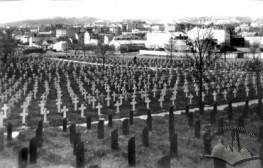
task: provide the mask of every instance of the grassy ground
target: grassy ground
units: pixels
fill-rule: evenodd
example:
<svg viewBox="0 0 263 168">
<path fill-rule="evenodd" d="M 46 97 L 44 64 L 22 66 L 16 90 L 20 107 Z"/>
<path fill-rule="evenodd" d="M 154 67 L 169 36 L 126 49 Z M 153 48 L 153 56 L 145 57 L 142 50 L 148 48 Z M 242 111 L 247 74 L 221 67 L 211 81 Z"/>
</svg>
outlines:
<svg viewBox="0 0 263 168">
<path fill-rule="evenodd" d="M 86 167 L 97 165 L 101 168 L 107 168 L 128 167 L 127 154 L 127 145 L 130 137 L 135 136 L 136 140 L 136 161 L 137 167 L 146 167 L 151 168 L 157 166 L 157 160 L 163 156 L 169 154 L 168 127 L 168 116 L 162 117 L 153 117 L 153 130 L 149 133 L 150 147 L 144 147 L 142 144 L 141 132 L 146 125 L 146 120 L 134 119 L 134 125 L 130 126 L 130 134 L 126 136 L 122 135 L 121 121 L 115 122 L 112 129 L 105 125 L 105 137 L 102 141 L 97 139 L 97 125 L 92 125 L 92 130 L 87 130 L 83 127 L 77 127 L 77 132 L 80 132 L 82 139 L 85 143 L 85 159 Z M 175 115 L 175 130 L 178 135 L 178 150 L 179 156 L 172 159 L 171 167 L 188 168 L 209 168 L 213 167 L 213 160 L 203 156 L 204 150 L 202 137 L 199 139 L 194 137 L 194 128 L 188 126 L 188 121 L 185 115 Z M 44 140 L 43 147 L 38 149 L 38 160 L 37 164 L 28 166 L 31 168 L 38 168 L 45 167 L 49 168 L 54 167 L 75 167 L 75 157 L 73 154 L 73 149 L 69 140 L 69 132 L 62 132 L 62 130 L 58 128 L 53 128 L 49 127 L 44 129 Z M 29 141 L 35 134 L 33 128 L 20 133 L 18 137 L 10 142 L 6 142 L 5 151 L 0 154 L 0 165 L 6 163 L 12 167 L 16 167 L 18 152 L 22 147 L 28 147 Z M 256 106 L 251 106 L 249 110 L 250 115 L 248 120 L 246 120 L 246 129 L 258 135 L 259 131 L 258 129 L 261 124 L 261 119 L 254 114 Z M 249 136 L 244 134 L 240 134 L 241 146 L 246 148 L 255 155 L 259 153 L 259 143 L 253 142 Z M 210 111 L 206 111 L 204 115 L 200 117 L 199 115 L 195 114 L 195 118 L 201 118 L 201 136 L 207 129 L 214 130 L 218 127 L 215 125 L 211 125 L 209 121 L 209 115 Z M 117 128 L 119 129 L 119 143 L 120 149 L 117 151 L 112 151 L 110 147 L 110 132 Z M 243 107 L 234 108 L 234 120 L 232 121 L 225 120 L 225 126 L 237 125 L 237 119 L 241 114 Z M 219 138 L 223 138 L 224 144 L 231 146 L 231 133 L 226 133 L 213 139 L 212 146 L 213 146 L 217 143 Z M 255 160 L 253 161 L 249 161 L 236 166 L 237 168 L 254 167 L 259 167 L 259 161 Z M 217 117 L 227 118 L 226 110 L 218 112 Z"/>
</svg>

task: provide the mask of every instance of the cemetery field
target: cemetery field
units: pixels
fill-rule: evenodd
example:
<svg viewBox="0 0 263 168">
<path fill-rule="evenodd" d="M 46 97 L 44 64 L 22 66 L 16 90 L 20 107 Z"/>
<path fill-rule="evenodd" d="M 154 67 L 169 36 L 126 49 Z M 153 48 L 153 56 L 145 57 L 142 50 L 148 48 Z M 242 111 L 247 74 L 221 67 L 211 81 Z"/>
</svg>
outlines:
<svg viewBox="0 0 263 168">
<path fill-rule="evenodd" d="M 152 129 L 149 133 L 149 146 L 145 147 L 142 141 L 142 129 L 149 125 L 146 120 L 138 119 L 133 119 L 133 125 L 129 125 L 129 131 L 128 135 L 123 135 L 123 130 L 122 121 L 113 121 L 112 128 L 105 124 L 104 129 L 104 139 L 98 139 L 97 124 L 92 124 L 91 128 L 87 130 L 86 126 L 77 126 L 76 130 L 81 134 L 81 138 L 84 143 L 85 153 L 85 167 L 113 168 L 122 167 L 128 167 L 128 141 L 131 137 L 135 137 L 136 148 L 136 167 L 149 167 L 147 168 L 157 167 L 157 162 L 162 156 L 170 154 L 169 131 L 169 114 L 162 117 L 152 117 Z M 195 137 L 195 126 L 189 126 L 189 120 L 185 113 L 174 116 L 174 125 L 177 136 L 177 145 L 178 151 L 176 156 L 171 159 L 171 167 L 185 167 L 208 168 L 213 167 L 213 159 L 205 157 L 203 135 L 208 130 L 216 130 L 219 123 L 213 124 L 209 121 L 211 111 L 205 111 L 204 115 L 200 116 L 195 112 L 193 122 L 201 119 L 200 137 Z M 29 165 L 29 168 L 42 168 L 61 167 L 76 167 L 76 160 L 73 154 L 73 146 L 70 142 L 69 128 L 65 133 L 61 128 L 55 127 L 44 127 L 43 132 L 43 143 L 42 147 L 37 149 L 37 153 L 38 159 L 36 164 Z M 29 146 L 29 142 L 35 135 L 35 129 L 29 129 L 21 132 L 14 140 L 6 142 L 5 149 L 0 155 L 0 163 L 5 163 L 11 167 L 16 167 L 17 163 L 17 154 L 21 148 Z M 261 119 L 256 114 L 257 105 L 251 105 L 248 110 L 248 119 L 245 119 L 245 128 L 258 136 L 259 130 L 254 130 L 261 125 Z M 242 140 L 241 145 L 249 148 L 251 153 L 259 153 L 258 143 L 252 142 L 250 137 L 245 134 L 238 134 Z M 245 108 L 241 106 L 233 109 L 233 117 L 232 121 L 225 119 L 224 126 L 239 126 L 238 120 Z M 119 150 L 111 150 L 111 132 L 118 128 L 118 138 Z M 259 162 L 253 160 L 237 166 L 238 168 L 253 167 L 260 167 Z M 232 140 L 231 133 L 226 133 L 218 136 L 224 140 L 224 144 L 231 145 Z M 223 111 L 217 111 L 216 118 L 228 118 L 228 107 Z M 212 147 L 219 142 L 216 137 L 211 143 Z"/>
</svg>

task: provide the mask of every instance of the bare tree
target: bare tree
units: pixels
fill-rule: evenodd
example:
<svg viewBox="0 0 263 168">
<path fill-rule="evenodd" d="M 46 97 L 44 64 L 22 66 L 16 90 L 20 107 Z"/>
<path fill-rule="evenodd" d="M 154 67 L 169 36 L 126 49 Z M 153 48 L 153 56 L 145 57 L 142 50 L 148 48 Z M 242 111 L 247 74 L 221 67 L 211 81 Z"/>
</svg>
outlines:
<svg viewBox="0 0 263 168">
<path fill-rule="evenodd" d="M 13 55 L 16 49 L 17 45 L 16 41 L 12 38 L 12 35 L 13 29 L 5 29 L 5 31 L 4 32 L 0 32 L 0 52 L 4 54 L 3 55 L 2 61 L 5 63 L 7 62 L 8 58 L 9 57 Z"/>
<path fill-rule="evenodd" d="M 252 55 L 252 58 L 247 60 L 247 66 L 246 66 L 248 71 L 256 75 L 256 86 L 258 91 L 258 95 L 260 95 L 262 94 L 261 79 L 261 74 L 263 70 L 263 64 L 262 60 L 260 56 L 260 50 L 261 46 L 260 39 L 259 40 L 254 42 L 251 44 L 249 44 L 249 49 Z"/>
<path fill-rule="evenodd" d="M 170 60 L 172 61 L 173 56 L 176 51 L 177 51 L 176 44 L 176 39 L 175 38 L 171 36 L 169 39 L 167 45 L 166 43 L 164 47 L 167 54 L 168 55 L 170 56 Z"/>
<path fill-rule="evenodd" d="M 200 18 L 200 20 L 197 20 L 197 26 L 192 30 L 195 32 L 192 32 L 194 36 L 189 36 L 190 40 L 187 41 L 187 45 L 191 48 L 191 54 L 189 54 L 185 57 L 192 67 L 192 72 L 196 79 L 197 79 L 199 90 L 199 96 L 198 94 L 199 102 L 199 109 L 201 114 L 203 114 L 203 106 L 204 102 L 202 100 L 203 88 L 203 84 L 204 80 L 203 78 L 205 73 L 211 69 L 211 68 L 221 56 L 221 53 L 219 52 L 215 49 L 216 45 L 216 44 L 213 39 L 213 28 L 211 27 L 206 27 L 205 24 L 201 24 L 207 19 L 203 18 Z"/>
<path fill-rule="evenodd" d="M 113 46 L 99 42 L 97 46 L 95 46 L 95 50 L 94 48 L 95 53 L 97 56 L 98 57 L 102 59 L 103 63 L 103 76 L 104 78 L 105 62 L 106 58 L 110 56 L 113 56 L 114 54 L 114 46 Z"/>
</svg>

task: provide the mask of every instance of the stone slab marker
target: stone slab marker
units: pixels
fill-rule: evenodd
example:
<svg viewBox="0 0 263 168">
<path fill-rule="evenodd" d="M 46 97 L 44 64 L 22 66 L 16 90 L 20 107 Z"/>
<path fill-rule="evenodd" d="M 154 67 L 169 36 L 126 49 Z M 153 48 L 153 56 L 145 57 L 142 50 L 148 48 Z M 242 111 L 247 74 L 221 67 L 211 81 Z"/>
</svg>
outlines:
<svg viewBox="0 0 263 168">
<path fill-rule="evenodd" d="M 217 114 L 218 108 L 217 107 L 217 103 L 215 102 L 213 106 L 213 110 L 215 114 Z"/>
<path fill-rule="evenodd" d="M 188 116 L 188 123 L 190 127 L 192 127 L 194 122 L 194 113 L 190 112 Z"/>
<path fill-rule="evenodd" d="M 18 168 L 27 168 L 28 160 L 28 148 L 23 148 L 19 151 L 18 162 Z"/>
<path fill-rule="evenodd" d="M 175 131 L 174 121 L 173 106 L 171 106 L 169 110 L 169 137 L 171 137 L 171 136 Z"/>
<path fill-rule="evenodd" d="M 29 157 L 30 155 L 29 159 L 29 163 L 31 164 L 33 164 L 37 163 L 37 149 L 38 139 L 35 137 L 30 140 L 29 149 Z"/>
<path fill-rule="evenodd" d="M 149 131 L 153 130 L 152 129 L 152 118 L 151 114 L 148 114 L 148 116 L 146 122 L 148 130 Z"/>
<path fill-rule="evenodd" d="M 112 127 L 113 126 L 112 119 L 112 114 L 109 114 L 108 117 L 108 127 Z"/>
<path fill-rule="evenodd" d="M 243 110 L 243 116 L 246 118 L 248 118 L 248 106 L 249 108 L 248 103 L 249 102 L 248 99 L 246 99 L 245 106 Z"/>
<path fill-rule="evenodd" d="M 177 133 L 171 133 L 170 140 L 170 156 L 173 157 L 177 157 L 178 156 L 178 152 L 177 137 Z"/>
<path fill-rule="evenodd" d="M 67 130 L 67 125 L 68 123 L 67 118 L 64 118 L 62 122 L 63 122 L 63 132 L 66 132 Z"/>
<path fill-rule="evenodd" d="M 87 116 L 86 121 L 86 127 L 89 131 L 91 128 L 91 116 Z"/>
<path fill-rule="evenodd" d="M 197 120 L 195 123 L 195 136 L 196 138 L 200 138 L 200 129 L 201 123 L 200 125 L 200 120 Z"/>
<path fill-rule="evenodd" d="M 157 168 L 170 168 L 170 165 L 171 159 L 170 155 L 165 155 L 167 156 L 164 156 L 160 159 L 158 160 L 157 164 Z"/>
<path fill-rule="evenodd" d="M 135 167 L 136 165 L 136 148 L 135 141 L 135 137 L 131 137 L 128 142 L 128 165 L 131 167 Z"/>
<path fill-rule="evenodd" d="M 133 121 L 134 113 L 133 111 L 130 111 L 129 116 L 130 125 L 133 125 Z"/>
<path fill-rule="evenodd" d="M 104 120 L 100 120 L 98 123 L 98 133 L 97 131 L 98 135 L 98 139 L 104 139 Z"/>
<path fill-rule="evenodd" d="M 70 127 L 70 143 L 73 144 L 74 144 L 74 142 L 76 134 L 76 124 L 72 124 Z"/>
<path fill-rule="evenodd" d="M 0 129 L 0 152 L 4 151 L 4 130 L 2 129 Z"/>
<path fill-rule="evenodd" d="M 122 127 L 123 135 L 128 135 L 129 133 L 129 119 L 124 119 L 122 123 Z"/>
<path fill-rule="evenodd" d="M 204 152 L 207 154 L 211 154 L 211 150 L 212 150 L 210 141 L 212 140 L 208 139 L 208 137 L 210 134 L 210 130 L 208 130 L 204 133 L 203 137 L 204 145 Z"/>
<path fill-rule="evenodd" d="M 211 124 L 215 124 L 216 122 L 216 113 L 213 109 L 210 113 L 210 122 Z"/>
<path fill-rule="evenodd" d="M 76 149 L 76 168 L 84 168 L 85 166 L 85 155 L 84 142 L 81 142 L 77 144 Z"/>
<path fill-rule="evenodd" d="M 189 112 L 189 105 L 186 105 L 185 112 L 186 116 L 188 116 Z"/>
<path fill-rule="evenodd" d="M 143 127 L 142 134 L 142 141 L 144 146 L 147 147 L 149 146 L 149 132 L 147 127 L 145 127 L 144 129 Z"/>
<path fill-rule="evenodd" d="M 42 147 L 43 141 L 43 129 L 38 127 L 36 130 L 36 138 L 38 142 L 37 145 L 37 147 Z"/>
<path fill-rule="evenodd" d="M 76 134 L 73 147 L 73 154 L 76 155 L 76 150 L 77 152 L 76 148 L 77 150 L 77 146 L 81 141 L 81 133 L 76 133 Z"/>
<path fill-rule="evenodd" d="M 13 140 L 12 139 L 12 125 L 10 122 L 7 126 L 7 141 Z"/>
<path fill-rule="evenodd" d="M 112 131 L 111 134 L 111 149 L 114 150 L 118 150 L 119 149 L 118 140 L 118 129 L 116 129 Z"/>
</svg>

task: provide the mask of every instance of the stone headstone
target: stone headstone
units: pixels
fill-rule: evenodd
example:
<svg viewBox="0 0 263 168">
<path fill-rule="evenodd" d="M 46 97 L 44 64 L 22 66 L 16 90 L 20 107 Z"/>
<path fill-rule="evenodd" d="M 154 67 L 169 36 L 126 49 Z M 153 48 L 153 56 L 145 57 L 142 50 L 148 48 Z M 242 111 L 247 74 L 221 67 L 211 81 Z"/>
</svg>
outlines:
<svg viewBox="0 0 263 168">
<path fill-rule="evenodd" d="M 217 103 L 215 102 L 213 106 L 213 111 L 216 115 L 217 114 L 217 110 L 218 112 L 217 107 Z"/>
<path fill-rule="evenodd" d="M 204 133 L 203 137 L 204 145 L 204 150 L 206 154 L 211 154 L 211 150 L 212 150 L 211 146 L 211 142 L 210 138 L 207 137 L 210 135 L 210 130 L 208 130 Z"/>
<path fill-rule="evenodd" d="M 81 142 L 77 144 L 76 147 L 76 153 L 75 151 L 76 155 L 76 168 L 84 168 L 85 166 L 85 155 L 84 142 Z"/>
<path fill-rule="evenodd" d="M 153 130 L 152 129 L 152 118 L 151 114 L 148 114 L 148 116 L 146 122 L 148 130 L 149 131 Z"/>
<path fill-rule="evenodd" d="M 192 127 L 194 122 L 194 113 L 190 112 L 188 116 L 188 123 L 190 127 Z"/>
<path fill-rule="evenodd" d="M 215 124 L 216 122 L 216 113 L 213 109 L 210 113 L 210 122 L 211 124 Z"/>
<path fill-rule="evenodd" d="M 104 120 L 100 120 L 98 123 L 98 133 L 97 131 L 98 135 L 98 139 L 104 139 Z"/>
<path fill-rule="evenodd" d="M 35 137 L 30 140 L 29 149 L 29 162 L 30 164 L 34 164 L 37 163 L 37 151 L 38 139 Z"/>
<path fill-rule="evenodd" d="M 248 103 L 249 103 L 248 99 L 246 99 L 245 106 L 243 110 L 243 116 L 246 118 L 248 118 L 248 110 L 249 106 Z"/>
<path fill-rule="evenodd" d="M 36 137 L 38 141 L 37 146 L 38 147 L 42 147 L 43 141 L 43 130 L 40 126 L 40 129 L 39 126 L 36 130 Z"/>
<path fill-rule="evenodd" d="M 133 125 L 133 121 L 134 113 L 133 111 L 130 111 L 129 116 L 130 125 Z"/>
<path fill-rule="evenodd" d="M 144 129 L 143 127 L 142 134 L 142 141 L 144 146 L 147 147 L 149 146 L 149 132 L 147 127 L 145 127 Z"/>
<path fill-rule="evenodd" d="M 18 162 L 18 168 L 27 168 L 28 160 L 28 148 L 23 148 L 19 151 Z"/>
<path fill-rule="evenodd" d="M 67 130 L 67 125 L 68 123 L 67 118 L 64 118 L 62 122 L 63 122 L 63 131 L 66 132 Z"/>
<path fill-rule="evenodd" d="M 174 106 L 170 107 L 169 114 L 169 137 L 171 137 L 171 133 L 172 135 L 175 131 L 175 127 L 174 124 L 175 126 L 174 120 L 173 107 Z"/>
<path fill-rule="evenodd" d="M 128 165 L 132 167 L 135 167 L 136 165 L 136 148 L 135 141 L 135 137 L 131 137 L 128 142 Z"/>
<path fill-rule="evenodd" d="M 76 134 L 76 124 L 71 124 L 70 129 L 70 143 L 73 144 L 74 144 L 74 142 Z"/>
<path fill-rule="evenodd" d="M 200 129 L 201 123 L 200 125 L 200 120 L 197 120 L 195 123 L 195 136 L 196 138 L 200 138 Z"/>
<path fill-rule="evenodd" d="M 118 150 L 119 149 L 118 140 L 118 129 L 116 129 L 112 131 L 111 134 L 111 149 L 114 150 Z"/>
<path fill-rule="evenodd" d="M 76 133 L 75 140 L 74 138 L 73 150 L 73 154 L 76 155 L 76 150 L 77 146 L 81 141 L 81 133 Z"/>
<path fill-rule="evenodd" d="M 91 128 L 91 116 L 87 116 L 86 121 L 86 127 L 89 131 Z"/>
<path fill-rule="evenodd" d="M 205 114 L 204 113 L 204 103 L 202 102 L 200 102 L 199 109 L 201 115 Z"/>
<path fill-rule="evenodd" d="M 178 150 L 177 137 L 177 133 L 171 133 L 170 140 L 170 155 L 171 157 L 175 157 L 178 156 Z"/>
<path fill-rule="evenodd" d="M 233 119 L 232 106 L 232 101 L 229 101 L 228 104 L 228 120 L 232 121 L 231 120 Z"/>
<path fill-rule="evenodd" d="M 122 123 L 122 127 L 123 135 L 128 135 L 129 133 L 129 120 L 128 119 L 124 119 Z"/>
<path fill-rule="evenodd" d="M 108 127 L 112 127 L 113 126 L 112 119 L 112 114 L 109 114 L 108 117 Z"/>
<path fill-rule="evenodd" d="M 160 159 L 158 160 L 157 164 L 157 168 L 170 168 L 170 165 L 171 159 L 170 155 L 165 155 L 167 156 L 164 156 Z"/>
<path fill-rule="evenodd" d="M 13 140 L 12 139 L 12 125 L 10 122 L 7 126 L 7 141 Z"/>
<path fill-rule="evenodd" d="M 0 129 L 0 152 L 3 151 L 4 151 L 4 131 Z"/>
<path fill-rule="evenodd" d="M 189 112 L 189 105 L 186 105 L 185 112 L 186 116 L 188 116 Z"/>
</svg>

